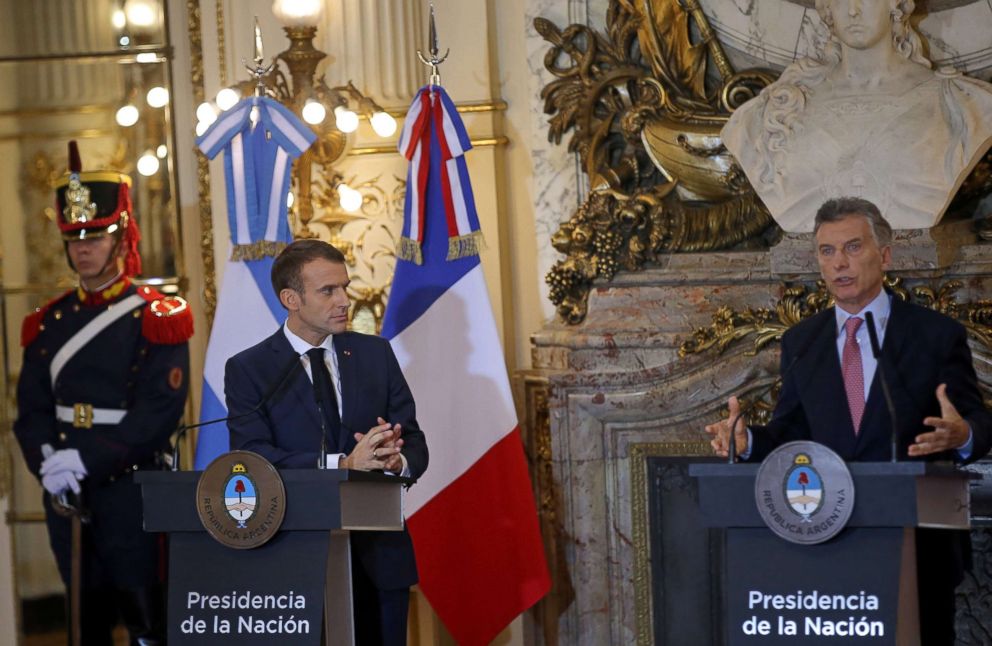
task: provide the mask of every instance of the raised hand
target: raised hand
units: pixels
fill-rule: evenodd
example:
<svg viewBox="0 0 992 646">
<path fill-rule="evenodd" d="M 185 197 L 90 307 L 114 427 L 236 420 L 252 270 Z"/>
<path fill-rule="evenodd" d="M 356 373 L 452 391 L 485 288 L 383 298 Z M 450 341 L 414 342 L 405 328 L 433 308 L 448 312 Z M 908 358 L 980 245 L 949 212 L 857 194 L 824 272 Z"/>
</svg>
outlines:
<svg viewBox="0 0 992 646">
<path fill-rule="evenodd" d="M 740 415 L 740 405 L 738 399 L 732 395 L 728 400 L 728 417 L 705 427 L 706 432 L 712 436 L 711 445 L 715 454 L 721 457 L 728 457 L 729 452 L 730 424 L 736 419 L 735 437 L 735 451 L 738 456 L 747 450 L 747 435 L 745 422 Z"/>
<path fill-rule="evenodd" d="M 946 384 L 940 384 L 935 392 L 940 406 L 940 417 L 928 417 L 923 420 L 924 425 L 934 427 L 934 431 L 921 434 L 916 437 L 914 443 L 908 447 L 908 454 L 915 457 L 937 453 L 953 449 L 958 449 L 967 443 L 970 436 L 970 428 L 948 397 L 946 391 Z"/>
</svg>

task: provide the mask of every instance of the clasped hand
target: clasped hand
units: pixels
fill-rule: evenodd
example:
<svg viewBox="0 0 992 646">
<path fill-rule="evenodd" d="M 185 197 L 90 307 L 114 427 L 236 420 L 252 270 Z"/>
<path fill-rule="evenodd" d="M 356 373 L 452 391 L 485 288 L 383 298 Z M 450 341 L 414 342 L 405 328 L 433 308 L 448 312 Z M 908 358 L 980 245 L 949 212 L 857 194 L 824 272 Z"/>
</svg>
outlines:
<svg viewBox="0 0 992 646">
<path fill-rule="evenodd" d="M 382 470 L 400 474 L 403 469 L 403 461 L 400 454 L 403 443 L 401 437 L 402 429 L 400 424 L 391 424 L 380 417 L 377 419 L 378 425 L 370 429 L 368 433 L 354 433 L 357 443 L 352 452 L 342 460 L 341 467 L 346 468 L 364 470 Z"/>
</svg>

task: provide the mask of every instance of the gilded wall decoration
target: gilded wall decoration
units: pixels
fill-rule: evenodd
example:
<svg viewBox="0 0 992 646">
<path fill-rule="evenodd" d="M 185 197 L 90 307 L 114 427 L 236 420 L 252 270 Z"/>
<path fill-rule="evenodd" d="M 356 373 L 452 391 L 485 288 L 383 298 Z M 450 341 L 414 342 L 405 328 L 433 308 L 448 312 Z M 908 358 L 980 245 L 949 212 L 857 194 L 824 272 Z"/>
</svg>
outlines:
<svg viewBox="0 0 992 646">
<path fill-rule="evenodd" d="M 681 3 L 676 0 L 612 0 L 608 8 L 606 34 L 577 23 L 562 29 L 539 17 L 534 27 L 552 46 L 545 57 L 545 66 L 556 78 L 542 90 L 546 112 L 550 114 L 549 139 L 558 144 L 570 130 L 569 150 L 578 153 L 592 190 L 586 201 L 553 238 L 555 248 L 566 255 L 547 275 L 551 299 L 563 319 L 574 325 L 585 319 L 587 295 L 595 278 L 611 279 L 618 269 L 636 271 L 662 253 L 726 249 L 746 243 L 767 246 L 778 229 L 718 136 L 731 111 L 775 79 L 773 74 L 762 70 L 734 73 L 697 2 Z M 718 71 L 717 80 L 709 80 L 705 72 L 709 63 Z M 693 25 L 702 34 L 697 43 L 689 37 Z"/>
<path fill-rule="evenodd" d="M 590 183 L 591 193 L 570 220 L 562 224 L 552 243 L 565 256 L 547 275 L 551 299 L 564 321 L 575 325 L 585 319 L 588 294 L 595 279 L 610 280 L 618 270 L 637 271 L 661 253 L 720 250 L 743 246 L 770 247 L 781 232 L 719 136 L 731 113 L 776 79 L 777 73 L 763 69 L 734 70 L 697 0 L 610 0 L 603 33 L 578 23 L 561 29 L 543 17 L 534 20 L 535 29 L 551 46 L 545 57 L 545 67 L 556 78 L 541 90 L 549 120 L 549 140 L 559 144 L 569 132 L 568 151 L 577 153 Z M 958 218 L 989 215 L 976 206 L 992 192 L 992 155 L 987 155 L 965 181 L 948 210 Z M 979 238 L 992 241 L 992 221 L 986 218 L 975 222 Z"/>
<path fill-rule="evenodd" d="M 370 178 L 344 177 L 334 169 L 331 175 L 316 173 L 312 185 L 313 215 L 308 224 L 310 234 L 330 242 L 345 254 L 351 280 L 349 291 L 352 301 L 349 324 L 351 329 L 368 333 L 380 333 L 387 299 L 395 267 L 395 250 L 402 230 L 406 180 L 394 175 L 387 177 L 380 175 Z M 345 212 L 339 205 L 335 186 L 342 180 L 363 195 L 362 209 L 354 213 Z M 289 214 L 295 236 L 300 237 L 300 217 L 296 210 L 297 202 Z"/>
</svg>

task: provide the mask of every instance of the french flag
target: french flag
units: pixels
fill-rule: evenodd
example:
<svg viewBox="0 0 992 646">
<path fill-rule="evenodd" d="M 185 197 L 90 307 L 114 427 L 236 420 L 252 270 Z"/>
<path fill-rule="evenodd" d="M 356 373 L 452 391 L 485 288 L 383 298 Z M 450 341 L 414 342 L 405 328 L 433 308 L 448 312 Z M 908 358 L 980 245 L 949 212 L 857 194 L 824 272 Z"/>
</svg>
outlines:
<svg viewBox="0 0 992 646">
<path fill-rule="evenodd" d="M 478 254 L 479 225 L 463 153 L 471 147 L 464 125 L 442 87 L 428 86 L 419 91 L 405 122 L 399 149 L 411 162 L 405 209 L 404 238 L 385 315 L 383 336 L 389 339 L 417 403 L 418 421 L 427 434 L 431 457 L 428 471 L 406 495 L 407 524 L 414 542 L 422 591 L 458 644 L 489 644 L 511 621 L 549 592 L 550 579 L 538 525 L 538 518 L 503 354 Z"/>
</svg>

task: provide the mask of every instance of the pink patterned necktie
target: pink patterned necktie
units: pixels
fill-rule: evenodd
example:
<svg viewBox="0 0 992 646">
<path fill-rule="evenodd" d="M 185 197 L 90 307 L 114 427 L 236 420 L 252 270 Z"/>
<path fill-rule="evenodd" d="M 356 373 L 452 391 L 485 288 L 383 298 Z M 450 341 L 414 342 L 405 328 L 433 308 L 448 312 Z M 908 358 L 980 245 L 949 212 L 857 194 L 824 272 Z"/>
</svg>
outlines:
<svg viewBox="0 0 992 646">
<path fill-rule="evenodd" d="M 864 376 L 860 348 L 856 340 L 857 331 L 863 321 L 857 317 L 851 317 L 845 322 L 846 338 L 842 353 L 842 374 L 849 407 L 856 435 L 858 434 L 865 406 L 864 393 Z"/>
</svg>

